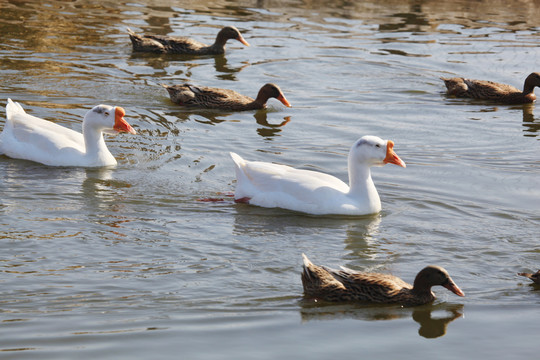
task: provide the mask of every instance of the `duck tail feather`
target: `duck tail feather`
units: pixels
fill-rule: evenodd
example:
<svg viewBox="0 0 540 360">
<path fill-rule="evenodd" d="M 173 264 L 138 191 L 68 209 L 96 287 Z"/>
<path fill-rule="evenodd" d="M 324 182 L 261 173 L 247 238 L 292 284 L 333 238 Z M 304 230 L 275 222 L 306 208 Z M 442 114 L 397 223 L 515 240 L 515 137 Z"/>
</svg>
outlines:
<svg viewBox="0 0 540 360">
<path fill-rule="evenodd" d="M 313 272 L 313 267 L 315 266 L 308 258 L 304 253 L 302 253 L 303 263 L 303 269 L 302 276 L 303 280 L 309 280 L 310 282 L 314 280 L 315 276 Z"/>
</svg>

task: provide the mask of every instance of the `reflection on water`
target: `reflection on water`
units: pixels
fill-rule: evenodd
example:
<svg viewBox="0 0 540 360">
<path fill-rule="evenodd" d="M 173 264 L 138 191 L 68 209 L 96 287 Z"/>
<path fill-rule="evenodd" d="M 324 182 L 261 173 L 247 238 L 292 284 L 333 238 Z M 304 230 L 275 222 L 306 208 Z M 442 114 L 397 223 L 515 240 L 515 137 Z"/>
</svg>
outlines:
<svg viewBox="0 0 540 360">
<path fill-rule="evenodd" d="M 538 137 L 538 133 L 540 132 L 540 121 L 536 119 L 534 115 L 535 103 L 531 103 L 520 105 L 511 105 L 506 106 L 502 105 L 491 105 L 491 102 L 482 100 L 467 98 L 457 98 L 444 95 L 446 100 L 446 105 L 454 106 L 462 106 L 466 105 L 477 106 L 483 106 L 478 112 L 491 112 L 495 113 L 497 112 L 520 111 L 522 115 L 523 136 L 528 137 Z M 479 118 L 474 117 L 473 120 L 478 120 Z M 509 117 L 508 121 L 512 121 L 513 119 Z"/>
<path fill-rule="evenodd" d="M 234 232 L 237 234 L 248 234 L 257 235 L 252 233 L 252 229 L 256 228 L 261 230 L 259 236 L 263 236 L 269 233 L 302 233 L 314 231 L 323 231 L 327 229 L 340 230 L 334 232 L 334 239 L 345 237 L 347 246 L 354 252 L 358 251 L 358 253 L 372 245 L 377 246 L 372 243 L 372 238 L 376 233 L 379 225 L 381 221 L 379 216 L 371 216 L 351 218 L 337 216 L 333 217 L 326 216 L 322 217 L 315 216 L 311 216 L 287 210 L 276 208 L 266 208 L 242 204 L 235 204 L 235 213 Z"/>
<path fill-rule="evenodd" d="M 412 316 L 413 320 L 420 324 L 420 328 L 418 331 L 419 335 L 428 338 L 435 338 L 443 336 L 446 334 L 448 324 L 459 317 L 463 317 L 463 304 L 449 304 L 445 306 L 438 306 L 434 309 L 418 309 L 413 311 Z M 433 316 L 433 312 L 437 312 L 444 311 L 447 316 Z"/>
<path fill-rule="evenodd" d="M 463 304 L 451 304 L 445 303 L 433 305 L 425 305 L 413 308 L 407 308 L 384 305 L 367 305 L 363 306 L 357 305 L 323 305 L 319 304 L 315 305 L 312 303 L 304 300 L 300 302 L 302 307 L 300 311 L 302 321 L 323 320 L 350 319 L 365 321 L 396 320 L 410 317 L 421 326 L 418 330 L 419 335 L 426 338 L 436 338 L 446 335 L 448 324 L 460 317 L 463 317 Z"/>
<path fill-rule="evenodd" d="M 230 66 L 225 54 L 215 55 L 199 56 L 171 54 L 157 54 L 142 52 L 134 52 L 130 54 L 128 65 L 136 67 L 139 74 L 134 73 L 134 76 L 139 76 L 143 73 L 149 73 L 148 69 L 140 68 L 144 66 L 154 69 L 153 74 L 157 77 L 153 79 L 156 83 L 163 82 L 170 83 L 170 85 L 174 85 L 187 82 L 197 83 L 197 79 L 191 79 L 193 71 L 198 67 L 208 65 L 205 63 L 201 65 L 201 61 L 206 62 L 205 59 L 213 59 L 214 63 L 214 68 L 217 73 L 216 77 L 220 80 L 237 81 L 237 74 L 250 65 L 246 60 L 243 65 L 235 66 Z M 169 71 L 174 70 L 172 79 Z"/>
<path fill-rule="evenodd" d="M 331 344 L 354 353 L 371 347 L 371 340 L 384 341 L 390 336 L 396 346 L 378 358 L 389 358 L 412 340 L 445 336 L 443 341 L 433 341 L 431 350 L 466 358 L 474 344 L 457 349 L 452 344 L 466 344 L 472 333 L 489 333 L 479 344 L 496 352 L 492 339 L 504 333 L 516 352 L 536 343 L 535 333 L 529 334 L 540 298 L 537 286 L 517 286 L 510 274 L 518 259 L 524 268 L 534 268 L 539 262 L 535 244 L 538 225 L 538 140 L 540 125 L 532 105 L 510 107 L 446 98 L 440 76 L 458 75 L 515 84 L 537 66 L 539 8 L 534 0 L 420 1 L 381 0 L 376 2 L 268 0 L 253 3 L 212 0 L 195 2 L 147 1 L 127 2 L 7 0 L 0 4 L 0 103 L 10 96 L 29 106 L 29 113 L 57 120 L 58 108 L 68 124 L 80 128 L 81 111 L 101 102 L 124 106 L 140 135 L 106 140 L 112 152 L 120 160 L 117 169 L 93 170 L 48 167 L 0 156 L 0 313 L 11 327 L 0 335 L 0 350 L 18 348 L 37 358 L 47 351 L 75 359 L 82 347 L 96 358 L 105 358 L 134 349 L 132 358 L 142 358 L 138 347 L 167 349 L 176 356 L 179 338 L 189 338 L 186 358 L 201 358 L 200 334 L 215 346 L 213 355 L 227 347 L 231 359 L 274 355 L 276 332 L 290 334 L 287 358 L 317 356 Z M 218 204 L 195 200 L 234 189 L 233 167 L 226 151 L 240 148 L 245 154 L 268 153 L 276 163 L 285 159 L 346 178 L 346 162 L 335 162 L 335 154 L 345 155 L 356 134 L 368 133 L 395 140 L 410 165 L 403 173 L 389 169 L 373 173 L 384 203 L 383 214 L 352 219 L 312 217 L 285 211 L 234 204 L 230 197 Z M 427 261 L 449 264 L 470 291 L 464 301 L 475 316 L 448 326 L 464 312 L 461 304 L 440 303 L 414 308 L 382 306 L 299 304 L 301 252 L 354 268 L 389 269 L 411 274 Z M 234 89 L 252 97 L 263 83 L 274 82 L 291 94 L 294 108 L 286 109 L 273 100 L 268 110 L 237 113 L 182 109 L 171 103 L 161 84 L 185 82 Z M 132 52 L 126 26 L 147 33 L 189 36 L 209 44 L 222 25 L 237 25 L 252 47 L 230 45 L 225 55 L 194 58 Z M 262 347 L 245 353 L 246 342 L 231 348 L 231 331 L 241 328 Z M 375 322 L 382 329 L 367 341 L 354 332 Z M 134 322 L 141 329 L 165 328 L 154 338 L 127 331 Z M 295 327 L 298 314 L 305 320 L 332 320 Z M 114 339 L 83 335 L 116 333 L 121 336 Z M 194 335 L 184 331 L 187 322 L 201 331 Z M 411 360 L 418 354 L 399 354 Z"/>
<path fill-rule="evenodd" d="M 245 114 L 241 114 L 212 109 L 195 109 L 178 107 L 178 111 L 165 111 L 161 116 L 160 122 L 166 127 L 170 129 L 175 128 L 179 131 L 175 124 L 177 121 L 183 122 L 191 120 L 201 124 L 212 125 L 216 125 L 228 121 L 237 123 L 241 121 L 251 121 L 247 117 L 252 112 L 245 112 Z M 266 139 L 269 140 L 276 136 L 284 129 L 281 128 L 291 121 L 291 116 L 286 116 L 278 123 L 271 123 L 277 116 L 276 111 L 265 109 L 254 112 L 253 116 L 257 124 L 263 126 L 256 129 L 257 134 Z M 244 120 L 237 120 L 241 118 Z M 174 107 L 176 105 L 170 105 Z"/>
<path fill-rule="evenodd" d="M 217 78 L 221 80 L 225 80 L 234 81 L 238 80 L 237 75 L 241 71 L 250 65 L 247 61 L 243 62 L 245 65 L 232 67 L 227 65 L 227 60 L 226 55 L 223 54 L 215 56 L 215 69 L 218 73 Z"/>
<path fill-rule="evenodd" d="M 356 259 L 360 258 L 373 260 L 381 256 L 380 244 L 373 240 L 377 238 L 380 223 L 381 224 L 382 219 L 379 213 L 375 215 L 358 218 L 356 222 L 348 227 L 346 231 L 345 245 L 345 249 L 349 251 L 351 258 Z"/>
<path fill-rule="evenodd" d="M 282 122 L 278 124 L 272 124 L 268 122 L 268 110 L 259 110 L 254 114 L 257 124 L 264 126 L 257 129 L 257 133 L 261 136 L 267 139 L 271 139 L 273 137 L 278 135 L 278 133 L 282 131 L 281 127 L 285 125 L 291 121 L 291 116 L 284 117 Z"/>
<path fill-rule="evenodd" d="M 535 119 L 533 112 L 535 105 L 533 104 L 524 104 L 523 107 L 523 126 L 524 136 L 529 137 L 537 137 L 540 130 L 540 120 Z"/>
<path fill-rule="evenodd" d="M 124 189 L 130 188 L 132 185 L 124 181 L 114 179 L 113 177 L 114 169 L 85 169 L 86 173 L 86 177 L 81 185 L 83 198 L 87 203 L 89 208 L 95 208 L 119 212 L 122 202 Z"/>
</svg>

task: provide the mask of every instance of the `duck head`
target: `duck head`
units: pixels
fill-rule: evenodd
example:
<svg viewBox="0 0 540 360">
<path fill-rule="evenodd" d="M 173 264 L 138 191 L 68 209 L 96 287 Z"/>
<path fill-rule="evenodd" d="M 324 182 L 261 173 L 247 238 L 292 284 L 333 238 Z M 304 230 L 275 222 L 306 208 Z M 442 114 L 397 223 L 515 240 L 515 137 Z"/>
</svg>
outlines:
<svg viewBox="0 0 540 360">
<path fill-rule="evenodd" d="M 526 277 L 533 281 L 535 283 L 540 284 L 540 270 L 539 270 L 535 273 L 518 273 L 518 275 Z"/>
<path fill-rule="evenodd" d="M 281 102 L 284 106 L 291 107 L 291 105 L 285 97 L 282 92 L 280 88 L 276 85 L 271 83 L 266 83 L 259 91 L 257 97 L 255 101 L 265 105 L 269 98 L 275 98 Z"/>
<path fill-rule="evenodd" d="M 420 271 L 415 278 L 413 287 L 413 291 L 422 292 L 429 292 L 432 286 L 440 285 L 446 288 L 452 292 L 459 296 L 465 296 L 464 292 L 456 285 L 446 270 L 442 267 L 433 265 L 429 265 Z"/>
<path fill-rule="evenodd" d="M 540 87 L 540 73 L 536 72 L 534 72 L 527 76 L 524 84 L 524 88 L 523 92 L 526 94 L 533 92 L 535 86 L 536 87 Z"/>
<path fill-rule="evenodd" d="M 216 39 L 216 43 L 221 43 L 225 44 L 226 41 L 230 39 L 234 39 L 242 43 L 242 44 L 246 46 L 250 46 L 250 45 L 243 37 L 240 32 L 236 27 L 232 26 L 226 26 L 219 32 Z"/>
</svg>

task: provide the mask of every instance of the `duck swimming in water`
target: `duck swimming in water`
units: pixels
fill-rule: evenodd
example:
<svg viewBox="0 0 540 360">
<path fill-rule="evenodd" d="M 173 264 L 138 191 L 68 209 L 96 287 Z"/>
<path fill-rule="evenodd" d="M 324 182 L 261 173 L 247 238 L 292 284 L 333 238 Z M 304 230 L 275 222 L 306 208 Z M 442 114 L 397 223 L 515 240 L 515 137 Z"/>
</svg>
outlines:
<svg viewBox="0 0 540 360">
<path fill-rule="evenodd" d="M 133 51 L 144 52 L 149 52 L 165 54 L 205 55 L 216 55 L 225 53 L 225 44 L 230 39 L 234 39 L 240 42 L 246 46 L 251 46 L 243 37 L 237 28 L 233 26 L 226 26 L 217 35 L 214 44 L 208 45 L 187 37 L 178 37 L 155 35 L 139 35 L 128 28 L 128 32 L 133 46 Z"/>
<path fill-rule="evenodd" d="M 271 98 L 275 98 L 288 107 L 291 106 L 277 85 L 269 83 L 264 85 L 259 91 L 255 99 L 241 94 L 233 90 L 209 87 L 190 85 L 192 84 L 171 85 L 161 85 L 168 91 L 171 101 L 181 106 L 234 111 L 256 110 L 266 108 L 267 101 Z"/>
<path fill-rule="evenodd" d="M 534 92 L 534 87 L 540 86 L 540 73 L 534 72 L 529 75 L 525 80 L 522 92 L 513 86 L 490 81 L 478 80 L 473 80 L 459 77 L 451 78 L 441 78 L 444 82 L 447 88 L 447 95 L 463 98 L 472 98 L 485 100 L 489 100 L 500 103 L 509 104 L 516 104 L 533 103 L 536 99 Z"/>
<path fill-rule="evenodd" d="M 435 300 L 435 295 L 431 290 L 431 286 L 441 285 L 459 296 L 465 296 L 462 290 L 455 284 L 446 270 L 442 267 L 431 265 L 424 268 L 417 275 L 412 286 L 394 275 L 378 273 L 363 273 L 342 267 L 338 271 L 327 267 L 314 265 L 303 253 L 303 271 L 301 277 L 305 296 L 331 302 L 360 302 L 383 303 L 387 304 L 394 303 L 409 306 L 415 306 L 429 303 Z"/>
</svg>

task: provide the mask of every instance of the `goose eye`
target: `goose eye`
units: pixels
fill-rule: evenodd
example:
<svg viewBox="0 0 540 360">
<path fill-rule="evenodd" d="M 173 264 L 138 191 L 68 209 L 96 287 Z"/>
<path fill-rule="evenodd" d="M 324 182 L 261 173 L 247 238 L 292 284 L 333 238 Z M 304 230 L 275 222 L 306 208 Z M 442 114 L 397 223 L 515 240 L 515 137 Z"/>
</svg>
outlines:
<svg viewBox="0 0 540 360">
<path fill-rule="evenodd" d="M 376 148 L 380 148 L 381 147 L 380 144 L 376 144 L 376 146 L 375 144 Z"/>
<path fill-rule="evenodd" d="M 109 116 L 111 114 L 107 111 L 103 114 L 105 114 L 105 116 Z"/>
</svg>

